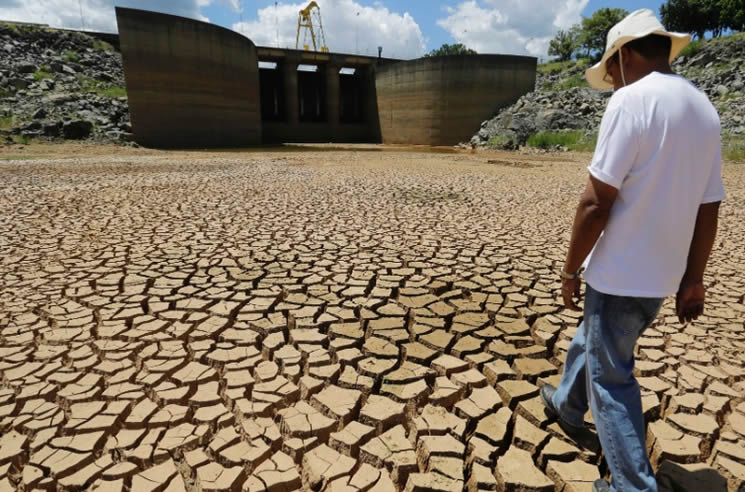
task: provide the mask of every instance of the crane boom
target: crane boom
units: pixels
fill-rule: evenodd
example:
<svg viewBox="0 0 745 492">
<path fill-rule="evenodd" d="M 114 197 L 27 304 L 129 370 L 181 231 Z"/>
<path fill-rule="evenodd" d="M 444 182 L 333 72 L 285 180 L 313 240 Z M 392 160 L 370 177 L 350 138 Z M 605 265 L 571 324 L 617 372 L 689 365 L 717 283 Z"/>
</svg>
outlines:
<svg viewBox="0 0 745 492">
<path fill-rule="evenodd" d="M 312 44 L 314 51 L 328 52 L 321 18 L 320 9 L 316 1 L 311 1 L 305 8 L 299 11 L 298 24 L 296 38 L 296 49 L 299 49 L 300 43 L 299 39 L 302 30 L 304 34 L 303 48 L 307 51 L 310 49 L 307 43 L 307 35 L 310 34 Z M 314 16 L 318 26 L 318 34 L 320 45 L 320 50 L 317 43 L 316 32 L 313 25 L 314 21 Z"/>
</svg>

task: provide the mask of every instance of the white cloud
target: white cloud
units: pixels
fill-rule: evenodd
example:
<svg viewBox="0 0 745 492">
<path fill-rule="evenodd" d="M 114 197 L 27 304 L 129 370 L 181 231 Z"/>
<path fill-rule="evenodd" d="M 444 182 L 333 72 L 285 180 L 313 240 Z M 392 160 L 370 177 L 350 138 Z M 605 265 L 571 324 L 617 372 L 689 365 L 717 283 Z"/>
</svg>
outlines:
<svg viewBox="0 0 745 492">
<path fill-rule="evenodd" d="M 109 32 L 117 32 L 114 6 L 120 6 L 137 8 L 173 14 L 205 21 L 210 20 L 202 14 L 200 9 L 212 3 L 220 3 L 236 11 L 239 9 L 239 0 L 234 0 L 0 0 L 0 19 L 47 24 L 51 26 L 78 29 L 82 27 L 89 30 Z"/>
<path fill-rule="evenodd" d="M 525 54 L 536 56 L 546 56 L 549 42 L 559 29 L 565 29 L 580 21 L 581 13 L 588 4 L 588 0 L 486 0 L 468 0 L 454 7 L 445 7 L 447 16 L 437 21 L 438 25 L 447 30 L 456 42 L 462 43 L 480 53 Z"/>
<path fill-rule="evenodd" d="M 173 14 L 205 21 L 210 20 L 202 14 L 202 9 L 212 4 L 221 4 L 237 13 L 243 11 L 243 18 L 256 16 L 256 20 L 234 24 L 233 29 L 244 34 L 258 45 L 289 47 L 295 47 L 298 12 L 309 2 L 303 0 L 298 3 L 275 3 L 265 0 L 270 6 L 251 12 L 249 6 L 258 3 L 251 0 L 0 0 L 0 19 L 47 24 L 56 27 L 113 32 L 117 30 L 114 6 L 123 6 Z M 327 43 L 331 51 L 377 55 L 377 46 L 383 46 L 383 55 L 388 57 L 411 58 L 421 56 L 425 51 L 426 41 L 419 26 L 410 14 L 391 11 L 378 2 L 371 6 L 362 6 L 354 0 L 319 0 Z"/>
<path fill-rule="evenodd" d="M 408 12 L 400 13 L 391 11 L 378 2 L 371 7 L 361 5 L 353 0 L 318 0 L 327 44 L 331 52 L 354 53 L 376 56 L 378 46 L 383 46 L 383 56 L 395 58 L 414 58 L 422 55 L 426 48 L 426 41 L 418 24 Z M 288 48 L 295 48 L 298 16 L 299 10 L 307 5 L 307 0 L 300 3 L 280 3 L 257 10 L 257 20 L 234 24 L 233 29 L 245 35 L 258 45 Z M 303 40 L 301 35 L 300 44 L 302 49 Z"/>
</svg>

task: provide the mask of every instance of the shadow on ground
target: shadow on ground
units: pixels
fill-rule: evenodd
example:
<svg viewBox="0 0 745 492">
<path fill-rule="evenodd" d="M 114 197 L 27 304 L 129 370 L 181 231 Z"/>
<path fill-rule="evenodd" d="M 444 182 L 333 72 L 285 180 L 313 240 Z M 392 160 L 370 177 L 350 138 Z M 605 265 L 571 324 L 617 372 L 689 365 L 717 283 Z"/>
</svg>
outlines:
<svg viewBox="0 0 745 492">
<path fill-rule="evenodd" d="M 658 487 L 660 492 L 699 492 L 703 491 L 712 492 L 727 492 L 727 480 L 717 471 L 703 464 L 686 465 L 682 465 L 668 461 L 666 461 L 661 464 L 657 474 Z"/>
</svg>

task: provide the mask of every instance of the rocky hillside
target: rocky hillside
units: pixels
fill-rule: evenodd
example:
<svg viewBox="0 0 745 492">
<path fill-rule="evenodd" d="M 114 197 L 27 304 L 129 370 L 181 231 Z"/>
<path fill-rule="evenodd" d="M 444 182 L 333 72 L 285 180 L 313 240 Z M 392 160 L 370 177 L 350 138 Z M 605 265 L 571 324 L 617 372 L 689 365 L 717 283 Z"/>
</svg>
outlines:
<svg viewBox="0 0 745 492">
<path fill-rule="evenodd" d="M 540 66 L 535 91 L 520 98 L 515 104 L 500 111 L 490 120 L 483 122 L 479 131 L 471 140 L 470 145 L 474 147 L 488 146 L 509 149 L 515 149 L 525 145 L 530 136 L 543 132 L 561 132 L 569 130 L 586 131 L 588 140 L 596 133 L 611 91 L 598 91 L 590 89 L 584 80 L 584 73 L 588 63 L 582 62 L 556 63 Z M 731 37 L 694 43 L 674 63 L 675 71 L 688 78 L 707 94 L 720 112 L 723 134 L 728 137 L 745 137 L 745 34 Z"/>
<path fill-rule="evenodd" d="M 85 139 L 104 142 L 130 142 L 132 138 L 121 57 L 112 47 L 90 36 L 81 33 L 0 22 L 0 142 L 22 142 L 31 139 Z M 525 146 L 530 136 L 545 132 L 564 132 L 569 130 L 586 134 L 587 141 L 591 143 L 611 93 L 588 89 L 583 76 L 587 62 L 571 62 L 540 65 L 535 91 L 524 96 L 511 106 L 501 110 L 492 119 L 483 122 L 479 131 L 470 141 L 469 146 L 514 149 Z M 707 93 L 719 110 L 724 135 L 745 138 L 745 34 L 726 38 L 695 43 L 674 63 L 674 68 Z"/>
<path fill-rule="evenodd" d="M 121 57 L 111 46 L 85 34 L 0 22 L 0 142 L 22 142 L 32 138 L 67 139 L 90 139 L 98 141 L 125 142 L 131 140 L 131 133 Z"/>
</svg>

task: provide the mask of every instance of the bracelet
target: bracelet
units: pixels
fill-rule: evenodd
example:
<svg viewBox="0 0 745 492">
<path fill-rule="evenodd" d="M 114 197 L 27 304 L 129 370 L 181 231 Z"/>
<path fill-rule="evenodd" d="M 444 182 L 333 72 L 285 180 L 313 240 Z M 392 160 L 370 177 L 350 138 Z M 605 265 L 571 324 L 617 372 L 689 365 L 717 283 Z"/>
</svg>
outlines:
<svg viewBox="0 0 745 492">
<path fill-rule="evenodd" d="M 581 268 L 573 274 L 568 273 L 563 270 L 563 269 L 564 268 L 560 269 L 558 273 L 561 278 L 565 280 L 573 280 L 577 279 L 580 275 L 582 273 L 583 269 Z"/>
</svg>

